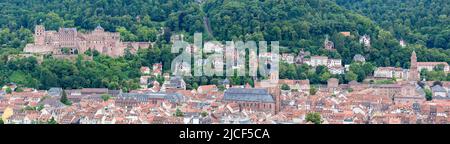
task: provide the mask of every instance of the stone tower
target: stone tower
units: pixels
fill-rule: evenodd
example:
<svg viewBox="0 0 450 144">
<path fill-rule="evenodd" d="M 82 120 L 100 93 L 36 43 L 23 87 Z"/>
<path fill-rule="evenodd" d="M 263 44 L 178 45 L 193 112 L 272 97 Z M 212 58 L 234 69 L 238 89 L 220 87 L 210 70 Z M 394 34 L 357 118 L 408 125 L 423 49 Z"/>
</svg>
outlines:
<svg viewBox="0 0 450 144">
<path fill-rule="evenodd" d="M 419 72 L 418 74 L 417 58 L 416 53 L 417 52 L 413 51 L 411 56 L 411 60 L 410 64 L 411 64 L 410 68 L 409 77 L 409 81 L 419 81 L 420 77 Z"/>
<path fill-rule="evenodd" d="M 35 30 L 34 40 L 36 45 L 45 45 L 45 27 L 42 25 L 36 25 Z"/>
<path fill-rule="evenodd" d="M 278 87 L 270 87 L 268 88 L 267 88 L 269 93 L 270 93 L 275 101 L 275 106 L 273 110 L 274 110 L 274 114 L 277 114 L 281 109 L 281 89 Z"/>
</svg>

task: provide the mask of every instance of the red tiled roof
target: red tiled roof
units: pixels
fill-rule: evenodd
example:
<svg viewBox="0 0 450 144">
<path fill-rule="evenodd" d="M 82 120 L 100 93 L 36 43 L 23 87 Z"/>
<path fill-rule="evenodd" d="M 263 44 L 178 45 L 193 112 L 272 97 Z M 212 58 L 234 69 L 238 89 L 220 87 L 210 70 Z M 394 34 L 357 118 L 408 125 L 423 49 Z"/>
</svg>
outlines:
<svg viewBox="0 0 450 144">
<path fill-rule="evenodd" d="M 435 66 L 441 64 L 446 65 L 444 66 L 449 66 L 447 62 L 417 62 L 417 65 L 420 66 Z"/>
</svg>

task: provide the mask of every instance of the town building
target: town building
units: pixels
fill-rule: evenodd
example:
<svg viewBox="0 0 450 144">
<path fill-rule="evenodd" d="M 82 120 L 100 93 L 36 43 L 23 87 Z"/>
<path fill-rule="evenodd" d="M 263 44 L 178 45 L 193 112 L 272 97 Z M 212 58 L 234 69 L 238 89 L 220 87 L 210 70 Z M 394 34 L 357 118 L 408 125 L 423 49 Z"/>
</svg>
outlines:
<svg viewBox="0 0 450 144">
<path fill-rule="evenodd" d="M 401 84 L 400 85 L 400 91 L 395 94 L 394 97 L 394 102 L 397 103 L 405 103 L 422 102 L 426 101 L 425 94 L 424 90 L 418 85 L 416 81 L 409 81 L 409 82 Z"/>
<path fill-rule="evenodd" d="M 237 103 L 240 111 L 246 110 L 257 111 L 262 111 L 266 112 L 275 113 L 276 109 L 276 104 L 275 98 L 271 95 L 267 89 L 253 88 L 230 88 L 225 91 L 222 101 L 226 103 Z"/>
<path fill-rule="evenodd" d="M 280 80 L 279 81 L 279 85 L 285 84 L 289 86 L 291 90 L 298 91 L 300 93 L 307 95 L 309 95 L 310 89 L 310 81 L 308 80 L 292 80 L 286 79 L 282 79 Z"/>
<path fill-rule="evenodd" d="M 122 92 L 121 90 L 110 90 L 106 88 L 81 88 L 83 89 L 79 89 L 65 90 L 64 91 L 66 94 L 68 99 L 72 102 L 80 102 L 81 100 L 81 99 L 89 97 L 95 99 L 99 100 L 101 99 L 101 95 L 109 95 L 113 97 L 115 97 L 123 93 Z"/>
<path fill-rule="evenodd" d="M 433 95 L 433 97 L 447 97 L 447 90 L 443 87 L 439 85 L 436 85 L 431 88 Z"/>
<path fill-rule="evenodd" d="M 430 71 L 431 71 L 435 70 L 438 66 L 442 66 L 443 70 L 444 71 L 448 73 L 450 72 L 450 67 L 448 63 L 446 62 L 417 62 L 417 69 L 419 72 L 424 69 Z"/>
<path fill-rule="evenodd" d="M 210 92 L 217 92 L 218 90 L 217 86 L 215 85 L 201 85 L 203 86 L 199 86 L 197 89 L 197 92 L 201 94 L 206 94 Z"/>
<path fill-rule="evenodd" d="M 378 67 L 374 72 L 374 78 L 384 78 L 393 79 L 391 78 L 400 79 L 405 79 L 407 78 L 408 70 L 405 70 L 401 68 L 389 67 Z"/>
<path fill-rule="evenodd" d="M 58 87 L 52 87 L 54 88 L 50 88 L 47 93 L 48 93 L 49 96 L 54 97 L 61 97 L 63 92 L 63 89 Z"/>
<path fill-rule="evenodd" d="M 327 82 L 327 87 L 328 91 L 332 92 L 336 91 L 339 87 L 339 80 L 335 78 L 330 78 Z"/>
<path fill-rule="evenodd" d="M 149 105 L 147 106 L 155 107 L 162 106 L 164 102 L 169 102 L 174 104 L 178 104 L 184 102 L 185 100 L 184 96 L 180 94 L 176 93 L 153 93 L 147 92 L 149 93 L 124 93 L 116 97 L 115 103 L 117 106 L 130 108 L 139 106 L 140 105 Z"/>
<path fill-rule="evenodd" d="M 149 75 L 150 73 L 150 69 L 151 68 L 144 66 L 140 68 L 140 71 L 142 75 Z"/>
<path fill-rule="evenodd" d="M 289 64 L 293 64 L 294 62 L 294 55 L 286 53 L 285 53 L 281 55 L 281 60 Z"/>
<path fill-rule="evenodd" d="M 307 64 L 313 67 L 320 66 L 318 65 L 327 66 L 328 64 L 328 57 L 324 56 L 311 56 L 310 60 L 306 62 L 308 63 Z"/>
<path fill-rule="evenodd" d="M 340 35 L 347 37 L 351 36 L 351 32 L 345 31 L 339 33 L 342 34 Z"/>
<path fill-rule="evenodd" d="M 332 67 L 328 67 L 329 70 L 331 74 L 340 75 L 341 74 L 345 74 L 345 68 L 342 66 L 334 66 Z"/>
<path fill-rule="evenodd" d="M 342 67 L 342 60 L 340 59 L 328 59 L 327 66 L 328 67 Z"/>
<path fill-rule="evenodd" d="M 400 93 L 401 91 L 402 86 L 398 84 L 373 84 L 368 87 L 374 89 L 373 93 L 375 96 L 379 96 L 392 98 Z"/>
<path fill-rule="evenodd" d="M 166 80 L 163 85 L 161 89 L 164 92 L 172 92 L 176 90 L 186 90 L 186 84 L 182 77 L 180 76 L 176 76 L 174 77 L 170 77 L 170 80 Z"/>
<path fill-rule="evenodd" d="M 162 63 L 155 63 L 154 65 L 153 63 L 152 70 L 152 75 L 156 77 L 163 75 L 162 74 L 162 70 L 163 72 L 162 67 L 163 67 Z"/>
<path fill-rule="evenodd" d="M 295 63 L 298 64 L 304 64 L 305 62 L 306 56 L 310 56 L 310 52 L 306 52 L 302 49 L 301 49 L 297 56 L 295 58 Z"/>
</svg>

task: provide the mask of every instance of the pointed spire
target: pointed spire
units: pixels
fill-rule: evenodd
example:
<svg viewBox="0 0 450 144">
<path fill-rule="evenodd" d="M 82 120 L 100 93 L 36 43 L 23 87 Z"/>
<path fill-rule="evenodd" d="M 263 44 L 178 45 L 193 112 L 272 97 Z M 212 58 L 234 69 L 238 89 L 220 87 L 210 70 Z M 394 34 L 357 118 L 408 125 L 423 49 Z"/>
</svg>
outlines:
<svg viewBox="0 0 450 144">
<path fill-rule="evenodd" d="M 95 29 L 95 30 L 104 31 L 104 28 L 100 26 L 102 25 L 99 24 L 98 25 Z"/>
<path fill-rule="evenodd" d="M 411 63 L 416 62 L 417 62 L 417 56 L 415 51 L 414 49 L 411 55 Z"/>
</svg>

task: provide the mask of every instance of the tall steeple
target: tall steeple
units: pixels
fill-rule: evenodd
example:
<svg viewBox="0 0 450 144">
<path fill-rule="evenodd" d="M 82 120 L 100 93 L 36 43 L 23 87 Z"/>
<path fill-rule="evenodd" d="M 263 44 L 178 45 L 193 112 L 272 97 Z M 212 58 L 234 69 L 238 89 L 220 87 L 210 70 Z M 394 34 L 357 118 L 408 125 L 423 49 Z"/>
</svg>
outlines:
<svg viewBox="0 0 450 144">
<path fill-rule="evenodd" d="M 416 53 L 414 50 L 411 55 L 411 63 L 410 61 L 411 67 L 410 65 L 409 80 L 412 81 L 419 81 L 420 77 L 419 72 L 418 74 L 417 58 Z"/>
</svg>

